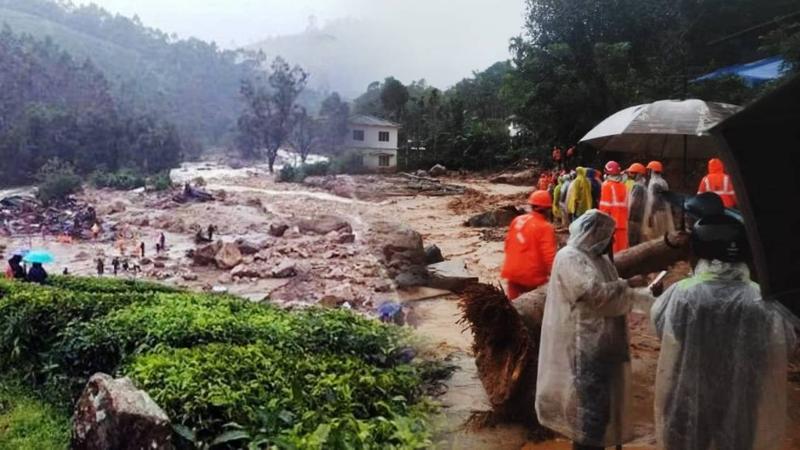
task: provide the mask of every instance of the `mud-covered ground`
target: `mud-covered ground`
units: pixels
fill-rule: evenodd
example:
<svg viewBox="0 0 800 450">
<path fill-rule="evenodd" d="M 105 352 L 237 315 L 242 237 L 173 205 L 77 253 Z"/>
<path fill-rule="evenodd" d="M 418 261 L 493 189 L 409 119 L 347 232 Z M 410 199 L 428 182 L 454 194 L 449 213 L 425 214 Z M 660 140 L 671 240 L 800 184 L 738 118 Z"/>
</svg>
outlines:
<svg viewBox="0 0 800 450">
<path fill-rule="evenodd" d="M 469 228 L 462 225 L 471 215 L 504 205 L 523 205 L 530 189 L 463 176 L 439 181 L 404 177 L 359 176 L 308 180 L 306 185 L 277 183 L 261 168 L 234 169 L 213 164 L 190 164 L 172 174 L 178 183 L 203 177 L 205 189 L 215 195 L 214 202 L 177 204 L 167 194 L 87 190 L 79 199 L 95 206 L 105 229 L 98 239 L 58 244 L 52 236 L 15 236 L 1 239 L 7 249 L 44 247 L 56 254 L 57 262 L 48 269 L 60 273 L 66 266 L 72 274 L 95 275 L 95 260 L 101 256 L 106 262 L 106 277 L 111 271 L 111 257 L 122 257 L 120 243 L 131 263 L 140 263 L 141 273 L 123 273 L 118 276 L 150 278 L 196 290 L 223 288 L 256 301 L 266 298 L 285 305 L 315 303 L 352 308 L 374 316 L 376 306 L 388 300 L 405 303 L 409 321 L 424 342 L 425 351 L 439 358 L 447 358 L 458 366 L 439 402 L 443 404 L 441 447 L 457 449 L 570 449 L 570 443 L 560 440 L 541 443 L 528 442 L 525 428 L 513 425 L 468 432 L 461 426 L 472 412 L 488 409 L 471 352 L 471 337 L 458 323 L 457 296 L 427 288 L 398 290 L 390 278 L 381 257 L 369 243 L 382 239 L 374 224 L 386 221 L 404 223 L 421 234 L 426 245 L 437 244 L 446 260 L 463 260 L 469 271 L 485 283 L 500 284 L 504 230 Z M 652 403 L 658 342 L 650 332 L 645 316 L 633 314 L 630 319 L 632 332 L 636 441 L 626 448 L 654 448 Z M 258 270 L 268 271 L 283 264 L 292 264 L 297 275 L 289 278 L 238 276 L 213 266 L 199 267 L 185 253 L 195 248 L 196 230 L 205 230 L 210 224 L 218 227 L 214 240 L 252 242 L 259 252 L 243 257 Z M 337 233 L 320 234 L 300 232 L 294 225 L 299 221 L 334 214 L 350 224 L 354 242 L 342 241 Z M 790 418 L 786 448 L 800 448 L 800 379 L 790 385 Z M 282 238 L 269 235 L 270 225 L 286 224 L 291 227 Z M 155 242 L 163 231 L 168 249 L 158 256 L 154 252 Z M 132 255 L 139 242 L 146 242 L 146 261 Z"/>
</svg>

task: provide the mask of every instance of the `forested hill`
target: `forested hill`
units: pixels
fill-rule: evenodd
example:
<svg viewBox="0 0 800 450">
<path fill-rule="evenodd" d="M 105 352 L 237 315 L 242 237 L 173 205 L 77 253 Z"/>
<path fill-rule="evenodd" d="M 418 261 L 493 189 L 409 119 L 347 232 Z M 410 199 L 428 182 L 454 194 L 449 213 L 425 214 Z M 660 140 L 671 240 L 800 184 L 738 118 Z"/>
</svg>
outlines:
<svg viewBox="0 0 800 450">
<path fill-rule="evenodd" d="M 27 34 L 40 39 L 49 38 L 79 62 L 89 58 L 103 72 L 110 83 L 112 95 L 119 104 L 139 113 L 151 113 L 165 118 L 176 125 L 183 136 L 205 144 L 215 144 L 224 141 L 233 129 L 241 109 L 238 93 L 241 81 L 251 76 L 258 62 L 239 51 L 223 51 L 214 44 L 194 39 L 182 40 L 144 25 L 138 19 L 114 15 L 94 5 L 77 7 L 65 2 L 56 2 L 49 0 L 0 0 L 0 22 L 8 25 L 15 34 Z"/>
</svg>

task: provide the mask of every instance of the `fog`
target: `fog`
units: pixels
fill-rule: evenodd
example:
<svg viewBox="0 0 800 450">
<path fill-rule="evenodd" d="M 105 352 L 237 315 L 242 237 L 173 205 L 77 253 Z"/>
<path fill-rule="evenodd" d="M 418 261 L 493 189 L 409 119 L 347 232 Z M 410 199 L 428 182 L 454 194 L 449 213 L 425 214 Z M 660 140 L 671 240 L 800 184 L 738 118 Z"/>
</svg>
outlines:
<svg viewBox="0 0 800 450">
<path fill-rule="evenodd" d="M 129 16 L 138 15 L 145 24 L 182 37 L 195 37 L 216 42 L 223 47 L 254 47 L 263 49 L 269 56 L 281 55 L 308 68 L 312 73 L 312 85 L 351 94 L 364 90 L 369 82 L 393 75 L 405 82 L 425 78 L 431 85 L 446 88 L 476 70 L 484 69 L 496 61 L 509 58 L 508 40 L 521 31 L 524 8 L 522 0 L 170 0 L 92 0 L 112 12 Z"/>
</svg>

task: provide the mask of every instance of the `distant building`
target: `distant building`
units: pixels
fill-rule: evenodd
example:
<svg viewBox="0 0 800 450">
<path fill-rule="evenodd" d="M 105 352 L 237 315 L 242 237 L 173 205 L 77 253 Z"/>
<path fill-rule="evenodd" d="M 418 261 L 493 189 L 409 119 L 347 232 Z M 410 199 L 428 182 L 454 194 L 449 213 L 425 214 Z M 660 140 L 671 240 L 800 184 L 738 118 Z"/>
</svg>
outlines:
<svg viewBox="0 0 800 450">
<path fill-rule="evenodd" d="M 372 116 L 364 115 L 351 116 L 348 125 L 348 134 L 345 141 L 345 146 L 348 150 L 356 152 L 361 155 L 361 163 L 368 170 L 380 172 L 386 171 L 390 172 L 396 170 L 397 166 L 398 140 L 399 124 Z"/>
</svg>

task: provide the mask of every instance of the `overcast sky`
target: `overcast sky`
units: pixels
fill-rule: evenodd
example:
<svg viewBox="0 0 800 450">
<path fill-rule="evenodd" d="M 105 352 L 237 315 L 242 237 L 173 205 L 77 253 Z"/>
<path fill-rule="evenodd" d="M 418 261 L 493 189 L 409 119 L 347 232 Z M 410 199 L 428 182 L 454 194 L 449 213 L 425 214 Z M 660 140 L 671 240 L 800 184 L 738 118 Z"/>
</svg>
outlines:
<svg viewBox="0 0 800 450">
<path fill-rule="evenodd" d="M 145 24 L 182 37 L 192 36 L 215 41 L 223 47 L 245 46 L 272 36 L 299 33 L 307 28 L 311 16 L 315 17 L 320 28 L 328 21 L 347 17 L 376 22 L 391 21 L 394 25 L 391 29 L 406 29 L 413 39 L 393 33 L 383 38 L 409 41 L 408 53 L 432 53 L 446 60 L 457 54 L 456 66 L 450 70 L 467 76 L 474 70 L 483 69 L 494 62 L 508 58 L 508 40 L 521 31 L 524 0 L 79 0 L 75 3 L 96 3 L 112 12 L 130 16 L 137 14 Z M 419 73 L 424 74 L 424 68 L 420 68 Z M 449 80 L 442 80 L 448 83 L 458 80 Z"/>
</svg>

